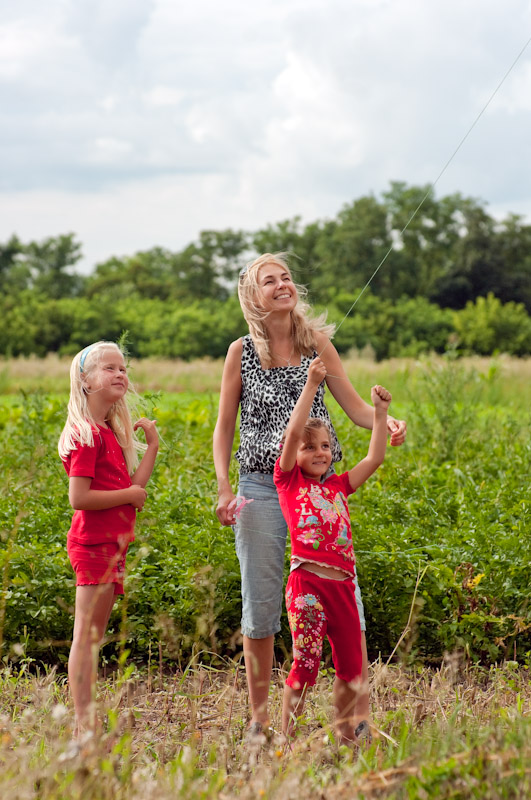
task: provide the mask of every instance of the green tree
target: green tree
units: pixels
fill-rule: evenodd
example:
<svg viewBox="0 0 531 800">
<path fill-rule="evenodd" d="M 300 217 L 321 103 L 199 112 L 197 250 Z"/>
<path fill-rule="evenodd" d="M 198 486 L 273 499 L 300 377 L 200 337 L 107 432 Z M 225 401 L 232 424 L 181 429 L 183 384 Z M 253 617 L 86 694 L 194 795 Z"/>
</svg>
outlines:
<svg viewBox="0 0 531 800">
<path fill-rule="evenodd" d="M 25 248 L 25 261 L 31 276 L 31 287 L 37 292 L 51 298 L 72 297 L 77 295 L 81 292 L 84 282 L 83 278 L 72 270 L 82 257 L 81 244 L 75 240 L 75 234 L 68 234 L 55 237 L 50 237 L 40 242 L 30 242 Z"/>
<path fill-rule="evenodd" d="M 502 304 L 500 300 L 491 293 L 484 297 L 479 297 L 474 303 L 469 301 L 464 309 L 453 313 L 454 325 L 459 338 L 459 346 L 467 352 L 489 355 L 497 351 L 519 356 L 529 355 L 531 351 L 531 320 L 523 304 L 510 303 Z"/>
<path fill-rule="evenodd" d="M 315 246 L 315 271 L 311 279 L 311 296 L 320 302 L 329 302 L 340 292 L 351 292 L 358 287 L 366 284 L 391 246 L 391 239 L 388 231 L 385 207 L 372 196 L 357 199 L 353 204 L 344 206 L 336 220 L 327 222 L 322 228 Z M 371 287 L 375 293 L 385 295 L 393 281 L 393 258 L 389 257 L 386 262 L 385 269 L 380 270 L 371 283 Z"/>
</svg>

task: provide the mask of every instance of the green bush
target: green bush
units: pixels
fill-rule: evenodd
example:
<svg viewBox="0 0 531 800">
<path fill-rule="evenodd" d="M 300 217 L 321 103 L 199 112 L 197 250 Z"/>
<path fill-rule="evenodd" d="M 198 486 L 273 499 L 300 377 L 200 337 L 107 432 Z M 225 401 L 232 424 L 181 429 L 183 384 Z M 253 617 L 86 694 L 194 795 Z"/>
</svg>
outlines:
<svg viewBox="0 0 531 800">
<path fill-rule="evenodd" d="M 478 297 L 474 303 L 468 301 L 466 308 L 453 314 L 454 324 L 460 346 L 465 352 L 486 355 L 498 352 L 519 356 L 528 355 L 531 351 L 531 320 L 523 304 L 511 302 L 504 304 L 490 292 L 487 297 Z"/>
</svg>

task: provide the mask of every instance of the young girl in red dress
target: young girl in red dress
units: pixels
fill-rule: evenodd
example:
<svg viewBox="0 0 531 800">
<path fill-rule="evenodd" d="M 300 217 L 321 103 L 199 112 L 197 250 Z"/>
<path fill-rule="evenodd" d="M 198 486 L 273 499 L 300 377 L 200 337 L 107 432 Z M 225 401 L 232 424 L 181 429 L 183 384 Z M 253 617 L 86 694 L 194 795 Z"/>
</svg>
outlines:
<svg viewBox="0 0 531 800">
<path fill-rule="evenodd" d="M 370 392 L 375 414 L 367 456 L 352 469 L 340 475 L 328 474 L 332 459 L 329 427 L 320 419 L 308 418 L 317 389 L 326 376 L 326 366 L 317 356 L 310 365 L 306 383 L 293 410 L 285 436 L 280 458 L 276 462 L 274 476 L 280 503 L 291 537 L 291 570 L 286 589 L 286 603 L 293 642 L 293 664 L 285 684 L 282 717 L 283 733 L 291 735 L 295 719 L 302 713 L 306 689 L 316 683 L 324 637 L 329 638 L 335 669 L 334 696 L 338 741 L 357 742 L 369 735 L 368 721 L 355 718 L 356 694 L 361 689 L 362 659 L 360 622 L 355 595 L 355 559 L 347 497 L 366 481 L 384 461 L 387 438 L 387 409 L 391 400 L 391 394 L 381 386 L 374 386 Z"/>
<path fill-rule="evenodd" d="M 129 384 L 124 356 L 117 344 L 101 340 L 85 348 L 74 357 L 70 371 L 71 387 L 67 420 L 59 441 L 58 450 L 69 478 L 69 500 L 75 510 L 67 539 L 67 551 L 76 576 L 76 590 L 74 631 L 68 666 L 69 683 L 76 715 L 76 735 L 95 726 L 95 709 L 92 701 L 95 691 L 99 650 L 116 596 L 123 593 L 124 569 L 128 544 L 133 541 L 136 511 L 143 508 L 147 496 L 145 488 L 153 469 L 158 448 L 156 422 L 142 417 L 133 425 L 126 400 Z M 145 432 L 146 445 L 137 439 L 135 431 L 140 428 Z M 138 452 L 144 453 L 139 464 Z"/>
</svg>

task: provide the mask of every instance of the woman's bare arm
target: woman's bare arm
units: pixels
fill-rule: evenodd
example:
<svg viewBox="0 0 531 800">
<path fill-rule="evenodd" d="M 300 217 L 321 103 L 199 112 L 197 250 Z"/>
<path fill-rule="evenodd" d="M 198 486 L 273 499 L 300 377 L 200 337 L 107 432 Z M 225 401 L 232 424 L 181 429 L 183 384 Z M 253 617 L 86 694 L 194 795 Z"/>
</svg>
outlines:
<svg viewBox="0 0 531 800">
<path fill-rule="evenodd" d="M 350 419 L 357 425 L 372 430 L 374 415 L 372 406 L 364 401 L 354 388 L 347 375 L 338 353 L 332 342 L 323 334 L 318 334 L 316 345 L 316 349 L 327 368 L 327 375 L 326 382 L 330 391 L 338 403 Z M 399 446 L 405 441 L 407 430 L 406 422 L 387 416 L 387 428 L 391 438 L 389 443 L 393 446 Z"/>
<path fill-rule="evenodd" d="M 228 350 L 223 372 L 220 393 L 218 416 L 213 436 L 213 455 L 218 484 L 218 505 L 216 511 L 218 518 L 222 525 L 230 525 L 234 523 L 234 513 L 227 508 L 235 497 L 229 479 L 229 469 L 242 386 L 241 373 L 242 339 L 239 339 L 231 344 Z"/>
</svg>

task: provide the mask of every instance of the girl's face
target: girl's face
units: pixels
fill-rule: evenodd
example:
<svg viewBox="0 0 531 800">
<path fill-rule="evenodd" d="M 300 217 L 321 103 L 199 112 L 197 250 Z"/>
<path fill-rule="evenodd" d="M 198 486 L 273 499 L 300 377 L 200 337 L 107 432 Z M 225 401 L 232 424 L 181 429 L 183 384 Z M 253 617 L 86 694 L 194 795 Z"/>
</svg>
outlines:
<svg viewBox="0 0 531 800">
<path fill-rule="evenodd" d="M 297 453 L 297 463 L 305 477 L 312 479 L 320 479 L 327 471 L 330 466 L 332 459 L 331 447 L 329 434 L 326 428 L 322 427 L 311 431 L 307 440 L 303 441 L 299 446 Z"/>
<path fill-rule="evenodd" d="M 258 273 L 257 280 L 259 288 L 259 295 L 258 302 L 265 311 L 292 311 L 296 304 L 298 299 L 297 290 L 292 280 L 290 272 L 284 267 L 275 263 L 270 263 L 261 267 Z"/>
<path fill-rule="evenodd" d="M 92 394 L 98 392 L 99 397 L 103 400 L 108 401 L 110 405 L 120 399 L 126 394 L 128 387 L 128 383 L 127 370 L 123 356 L 118 350 L 113 348 L 102 351 L 98 364 L 88 373 L 85 383 L 87 391 Z"/>
</svg>

